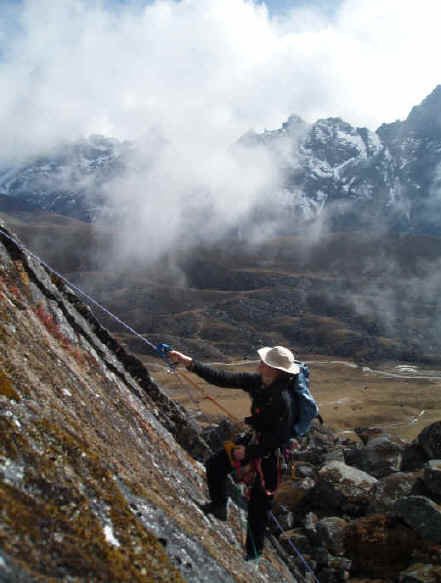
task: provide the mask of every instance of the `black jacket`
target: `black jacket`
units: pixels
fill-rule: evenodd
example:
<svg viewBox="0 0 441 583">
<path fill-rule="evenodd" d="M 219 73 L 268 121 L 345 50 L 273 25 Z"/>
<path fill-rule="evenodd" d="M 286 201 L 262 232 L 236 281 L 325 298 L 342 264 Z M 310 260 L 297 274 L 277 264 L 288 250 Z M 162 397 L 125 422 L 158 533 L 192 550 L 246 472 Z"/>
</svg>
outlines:
<svg viewBox="0 0 441 583">
<path fill-rule="evenodd" d="M 292 413 L 292 399 L 291 394 L 295 381 L 295 377 L 286 375 L 277 380 L 270 386 L 263 386 L 260 374 L 256 373 L 231 373 L 214 369 L 197 361 L 193 361 L 190 370 L 208 382 L 217 386 L 225 388 L 238 388 L 247 392 L 252 400 L 249 423 L 257 435 L 258 443 L 246 446 L 246 456 L 247 460 L 271 454 L 278 448 L 286 445 L 291 436 L 293 422 Z"/>
</svg>

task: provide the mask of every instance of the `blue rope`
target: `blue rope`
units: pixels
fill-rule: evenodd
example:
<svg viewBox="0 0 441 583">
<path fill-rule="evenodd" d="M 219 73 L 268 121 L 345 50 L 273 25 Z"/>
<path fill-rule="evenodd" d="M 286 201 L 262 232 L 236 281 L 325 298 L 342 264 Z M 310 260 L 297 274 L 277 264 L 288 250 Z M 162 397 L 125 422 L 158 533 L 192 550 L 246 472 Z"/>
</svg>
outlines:
<svg viewBox="0 0 441 583">
<path fill-rule="evenodd" d="M 111 312 L 106 308 L 100 304 L 89 295 L 71 282 L 51 267 L 43 260 L 27 249 L 18 241 L 0 228 L 0 234 L 1 234 L 12 242 L 23 251 L 41 263 L 47 270 L 55 275 L 94 305 L 114 320 L 152 348 L 159 353 L 161 357 L 166 359 L 171 370 L 173 366 L 169 361 L 166 353 L 171 349 L 168 345 L 163 344 L 159 345 L 155 345 Z"/>
<path fill-rule="evenodd" d="M 300 552 L 296 547 L 293 542 L 292 542 L 290 537 L 287 538 L 288 542 L 294 551 L 305 567 L 311 574 L 315 582 L 316 583 L 320 583 L 313 571 Z M 284 534 L 283 528 L 281 526 L 279 522 L 272 512 L 273 511 L 270 511 L 270 515 L 273 519 L 276 524 L 279 528 L 282 534 Z"/>
</svg>

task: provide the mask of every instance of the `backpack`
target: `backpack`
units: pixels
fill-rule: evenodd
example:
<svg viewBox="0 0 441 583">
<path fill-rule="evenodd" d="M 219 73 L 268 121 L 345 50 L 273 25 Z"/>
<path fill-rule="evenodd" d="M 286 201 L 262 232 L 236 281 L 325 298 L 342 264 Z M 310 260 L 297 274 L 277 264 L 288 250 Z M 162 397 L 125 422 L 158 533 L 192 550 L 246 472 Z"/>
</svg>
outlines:
<svg viewBox="0 0 441 583">
<path fill-rule="evenodd" d="M 292 437 L 303 437 L 309 430 L 313 419 L 317 417 L 323 422 L 319 414 L 319 408 L 316 402 L 310 392 L 309 385 L 309 369 L 307 365 L 299 361 L 295 361 L 300 367 L 300 371 L 296 377 L 295 384 L 291 390 L 292 400 L 292 410 L 294 422 L 292 428 Z"/>
</svg>

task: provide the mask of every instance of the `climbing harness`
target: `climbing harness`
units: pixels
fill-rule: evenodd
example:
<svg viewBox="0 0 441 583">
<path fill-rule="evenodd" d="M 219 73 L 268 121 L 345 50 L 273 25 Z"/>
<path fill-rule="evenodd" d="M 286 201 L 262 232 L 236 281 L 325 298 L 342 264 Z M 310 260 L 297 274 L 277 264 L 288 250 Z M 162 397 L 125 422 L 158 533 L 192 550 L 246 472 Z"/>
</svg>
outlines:
<svg viewBox="0 0 441 583">
<path fill-rule="evenodd" d="M 225 451 L 234 470 L 234 477 L 237 484 L 243 487 L 242 493 L 250 500 L 251 491 L 257 476 L 259 477 L 262 488 L 267 496 L 273 496 L 279 487 L 281 482 L 282 474 L 280 455 L 276 451 L 277 475 L 277 480 L 275 489 L 271 491 L 267 489 L 262 467 L 262 458 L 255 458 L 251 460 L 245 465 L 235 459 L 233 453 L 235 448 L 242 444 L 237 444 L 232 441 L 225 441 L 223 445 Z M 251 439 L 246 444 L 258 443 L 257 435 L 253 435 Z"/>
<path fill-rule="evenodd" d="M 278 449 L 278 454 L 280 461 L 281 473 L 286 476 L 293 480 L 296 478 L 295 473 L 295 465 L 296 467 L 295 458 L 296 451 L 300 445 L 297 439 L 291 438 L 289 442 L 288 446 Z"/>
</svg>

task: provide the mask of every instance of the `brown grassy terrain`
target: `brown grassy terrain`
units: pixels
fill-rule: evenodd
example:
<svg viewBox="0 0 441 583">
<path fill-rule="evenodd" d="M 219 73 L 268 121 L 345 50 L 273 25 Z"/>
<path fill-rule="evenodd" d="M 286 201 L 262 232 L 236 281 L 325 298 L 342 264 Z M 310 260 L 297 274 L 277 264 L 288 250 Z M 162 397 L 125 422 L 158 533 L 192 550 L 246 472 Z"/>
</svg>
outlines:
<svg viewBox="0 0 441 583">
<path fill-rule="evenodd" d="M 307 361 L 311 371 L 311 385 L 312 391 L 320 406 L 320 411 L 326 423 L 338 432 L 351 438 L 357 439 L 352 429 L 361 426 L 380 426 L 390 433 L 408 441 L 414 439 L 424 426 L 441 419 L 441 372 L 419 369 L 413 378 L 398 378 L 398 374 L 407 375 L 398 370 L 399 363 L 394 363 L 378 371 L 358 366 L 350 362 L 336 361 L 334 357 L 312 356 L 308 355 Z M 223 389 L 211 386 L 191 373 L 183 373 L 201 389 L 199 390 L 179 375 L 172 375 L 156 361 L 152 361 L 148 364 L 154 378 L 173 397 L 192 410 L 202 412 L 201 419 L 218 419 L 226 415 L 214 403 L 204 397 L 204 393 L 211 396 L 236 417 L 242 418 L 249 414 L 249 398 L 243 391 Z M 237 371 L 254 371 L 256 363 L 228 365 L 228 370 Z M 432 378 L 417 378 L 426 376 Z"/>
</svg>

